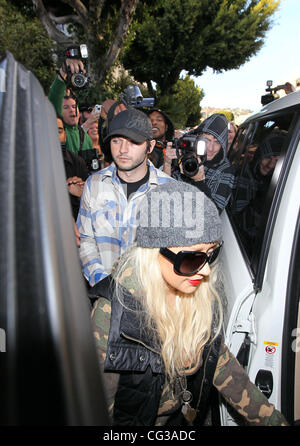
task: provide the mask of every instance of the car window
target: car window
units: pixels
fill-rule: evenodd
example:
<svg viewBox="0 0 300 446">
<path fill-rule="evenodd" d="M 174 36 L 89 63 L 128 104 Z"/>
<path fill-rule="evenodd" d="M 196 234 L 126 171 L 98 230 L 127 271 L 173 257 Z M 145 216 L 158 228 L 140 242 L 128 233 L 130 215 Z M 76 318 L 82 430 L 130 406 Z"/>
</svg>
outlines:
<svg viewBox="0 0 300 446">
<path fill-rule="evenodd" d="M 229 152 L 229 159 L 237 168 L 237 180 L 231 201 L 228 207 L 228 211 L 235 230 L 252 271 L 255 276 L 261 250 L 264 233 L 278 179 L 279 173 L 285 153 L 289 136 L 289 131 L 293 118 L 293 113 L 284 112 L 271 118 L 269 117 L 252 123 L 247 126 L 241 127 L 236 144 Z"/>
<path fill-rule="evenodd" d="M 231 162 L 231 163 L 237 167 L 242 163 L 242 161 L 244 154 L 243 152 L 246 138 L 247 138 L 247 133 L 249 133 L 249 129 L 248 127 L 244 128 L 239 127 L 238 133 L 230 149 L 228 156 Z"/>
</svg>

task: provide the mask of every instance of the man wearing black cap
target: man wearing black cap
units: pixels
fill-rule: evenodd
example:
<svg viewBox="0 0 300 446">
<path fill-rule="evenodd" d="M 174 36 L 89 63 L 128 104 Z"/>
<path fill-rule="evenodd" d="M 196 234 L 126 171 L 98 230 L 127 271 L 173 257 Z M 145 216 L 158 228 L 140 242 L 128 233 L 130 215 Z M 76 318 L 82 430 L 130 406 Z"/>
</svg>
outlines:
<svg viewBox="0 0 300 446">
<path fill-rule="evenodd" d="M 137 207 L 146 192 L 160 184 L 173 180 L 167 175 L 154 167 L 148 158 L 156 143 L 153 137 L 151 122 L 144 112 L 131 108 L 117 114 L 110 123 L 105 141 L 109 141 L 113 160 L 110 166 L 90 176 L 87 180 L 83 191 L 77 223 L 81 237 L 80 254 L 84 275 L 91 287 L 110 274 L 113 264 L 120 256 L 135 241 L 136 217 Z"/>
</svg>

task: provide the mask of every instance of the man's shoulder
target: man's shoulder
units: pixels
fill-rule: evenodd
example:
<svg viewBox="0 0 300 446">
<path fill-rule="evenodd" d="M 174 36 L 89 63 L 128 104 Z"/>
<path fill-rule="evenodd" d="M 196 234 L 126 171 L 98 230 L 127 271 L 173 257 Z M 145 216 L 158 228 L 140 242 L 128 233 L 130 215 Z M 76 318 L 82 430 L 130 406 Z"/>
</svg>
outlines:
<svg viewBox="0 0 300 446">
<path fill-rule="evenodd" d="M 224 159 L 222 161 L 215 165 L 212 165 L 212 166 L 204 164 L 204 166 L 205 170 L 213 172 L 219 172 L 225 174 L 230 174 L 235 175 L 236 171 L 236 169 L 234 165 L 229 161 L 227 157 L 224 157 Z"/>
<path fill-rule="evenodd" d="M 165 183 L 167 181 L 176 181 L 176 180 L 164 172 L 159 169 L 155 169 L 157 170 L 157 174 L 158 178 L 164 179 Z"/>
<path fill-rule="evenodd" d="M 236 167 L 227 159 L 229 158 L 225 158 L 222 168 L 223 173 L 228 175 L 232 175 L 235 176 L 236 174 Z"/>
<path fill-rule="evenodd" d="M 95 172 L 91 175 L 91 177 L 97 180 L 100 180 L 106 177 L 111 177 L 112 179 L 115 169 L 115 168 L 111 163 L 111 165 Z"/>
<path fill-rule="evenodd" d="M 114 170 L 115 170 L 114 166 L 109 166 L 99 171 L 93 173 L 88 177 L 87 182 L 90 186 L 94 185 L 98 187 L 102 187 L 102 184 L 105 188 L 109 187 L 113 187 L 112 186 L 115 180 Z"/>
<path fill-rule="evenodd" d="M 151 165 L 150 170 L 150 180 L 156 178 L 158 183 L 159 184 L 160 184 L 171 181 L 176 181 L 175 179 L 171 177 L 167 174 L 161 170 L 155 167 L 153 166 L 155 165 Z"/>
</svg>

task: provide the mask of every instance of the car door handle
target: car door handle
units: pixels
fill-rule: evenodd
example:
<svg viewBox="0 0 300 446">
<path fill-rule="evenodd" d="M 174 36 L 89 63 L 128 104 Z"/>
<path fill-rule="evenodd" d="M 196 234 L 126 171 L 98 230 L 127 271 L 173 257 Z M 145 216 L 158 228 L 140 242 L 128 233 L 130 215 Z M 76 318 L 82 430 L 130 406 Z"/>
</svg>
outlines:
<svg viewBox="0 0 300 446">
<path fill-rule="evenodd" d="M 268 399 L 271 395 L 273 390 L 273 377 L 272 372 L 268 370 L 260 369 L 257 374 L 255 380 L 255 384 Z"/>
</svg>

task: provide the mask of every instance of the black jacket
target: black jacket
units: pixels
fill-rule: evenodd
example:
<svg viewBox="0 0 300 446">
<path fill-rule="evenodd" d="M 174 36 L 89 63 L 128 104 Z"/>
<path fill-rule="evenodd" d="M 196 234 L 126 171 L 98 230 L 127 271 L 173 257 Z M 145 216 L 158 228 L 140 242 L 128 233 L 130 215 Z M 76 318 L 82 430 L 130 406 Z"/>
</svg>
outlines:
<svg viewBox="0 0 300 446">
<path fill-rule="evenodd" d="M 157 416 L 161 395 L 165 382 L 165 374 L 164 365 L 159 352 L 160 348 L 153 340 L 144 322 L 139 320 L 136 316 L 136 311 L 141 310 L 140 305 L 126 289 L 122 287 L 124 306 L 115 297 L 115 284 L 109 275 L 93 287 L 89 292 L 90 297 L 102 296 L 111 301 L 111 318 L 107 352 L 104 367 L 105 372 L 110 372 L 120 373 L 119 385 L 115 396 L 114 409 L 114 425 L 154 425 Z M 197 418 L 193 425 L 202 425 L 205 418 L 214 374 L 218 358 L 221 337 L 218 336 L 215 341 L 205 346 L 202 356 L 203 364 L 194 375 L 187 376 L 187 389 L 191 391 L 193 395 L 192 406 L 197 409 Z M 168 425 L 188 425 L 181 412 L 181 405 L 176 412 L 170 414 Z"/>
<path fill-rule="evenodd" d="M 69 150 L 63 149 L 62 151 L 65 169 L 66 175 L 66 179 L 76 176 L 80 178 L 84 181 L 88 178 L 89 174 L 84 160 L 79 156 L 75 154 Z M 73 217 L 76 221 L 79 210 L 80 204 L 80 198 L 69 194 L 72 209 L 72 213 Z"/>
</svg>

